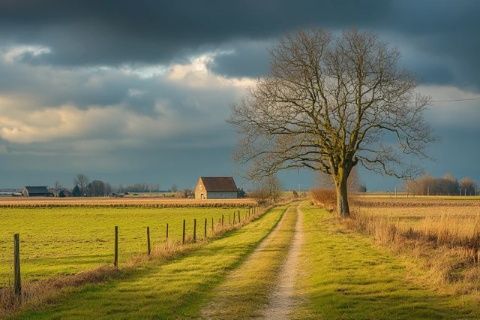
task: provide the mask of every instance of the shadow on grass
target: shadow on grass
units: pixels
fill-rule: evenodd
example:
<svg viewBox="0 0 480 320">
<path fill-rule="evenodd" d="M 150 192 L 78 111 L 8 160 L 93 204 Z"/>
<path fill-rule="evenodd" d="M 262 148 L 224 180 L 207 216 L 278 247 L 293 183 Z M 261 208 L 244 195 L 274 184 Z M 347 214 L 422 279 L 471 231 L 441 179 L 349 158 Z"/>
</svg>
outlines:
<svg viewBox="0 0 480 320">
<path fill-rule="evenodd" d="M 405 263 L 382 248 L 376 246 L 369 238 L 344 229 L 333 219 L 332 215 L 318 209 L 306 208 L 305 213 L 305 246 L 302 252 L 302 261 L 308 273 L 299 282 L 299 291 L 304 300 L 303 305 L 297 313 L 295 318 L 304 319 L 471 319 L 479 319 L 480 312 L 479 307 L 469 300 L 435 291 L 433 287 L 425 287 L 412 279 L 416 275 L 408 271 Z"/>
<path fill-rule="evenodd" d="M 221 237 L 205 245 L 181 254 L 160 263 L 152 262 L 122 275 L 120 282 L 116 279 L 100 285 L 87 285 L 64 294 L 63 298 L 52 302 L 50 306 L 43 306 L 37 310 L 31 310 L 21 314 L 18 318 L 39 319 L 62 318 L 100 318 L 123 319 L 185 317 L 195 316 L 209 291 L 222 281 L 229 271 L 238 267 L 255 248 L 275 227 L 283 214 L 285 210 L 276 209 L 238 230 L 232 230 L 227 232 Z"/>
</svg>

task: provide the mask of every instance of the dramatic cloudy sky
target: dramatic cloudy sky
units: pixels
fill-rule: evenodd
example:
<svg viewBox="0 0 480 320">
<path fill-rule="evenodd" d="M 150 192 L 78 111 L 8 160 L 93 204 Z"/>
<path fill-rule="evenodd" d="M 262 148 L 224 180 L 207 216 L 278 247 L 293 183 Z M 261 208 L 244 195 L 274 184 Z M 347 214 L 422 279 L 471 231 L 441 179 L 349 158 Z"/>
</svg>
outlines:
<svg viewBox="0 0 480 320">
<path fill-rule="evenodd" d="M 459 177 L 468 175 L 480 180 L 480 1 L 468 0 L 377 0 L 323 0 L 284 1 L 262 0 L 225 1 L 219 0 L 172 1 L 0 0 L 0 187 L 19 186 L 26 184 L 53 184 L 56 180 L 71 186 L 73 175 L 82 172 L 93 178 L 104 179 L 114 184 L 140 182 L 158 183 L 166 188 L 175 183 L 182 187 L 192 187 L 198 175 L 239 175 L 241 170 L 230 160 L 236 134 L 226 122 L 232 106 L 257 79 L 268 71 L 268 50 L 284 32 L 306 27 L 323 27 L 335 32 L 352 27 L 373 31 L 401 51 L 403 65 L 416 74 L 420 91 L 430 95 L 433 101 L 426 117 L 440 140 L 429 149 L 434 161 L 424 163 L 425 170 L 435 175 L 451 172 Z M 284 186 L 305 187 L 311 182 L 311 172 L 295 172 L 283 176 Z M 391 188 L 399 182 L 362 172 L 362 178 L 370 189 Z"/>
</svg>

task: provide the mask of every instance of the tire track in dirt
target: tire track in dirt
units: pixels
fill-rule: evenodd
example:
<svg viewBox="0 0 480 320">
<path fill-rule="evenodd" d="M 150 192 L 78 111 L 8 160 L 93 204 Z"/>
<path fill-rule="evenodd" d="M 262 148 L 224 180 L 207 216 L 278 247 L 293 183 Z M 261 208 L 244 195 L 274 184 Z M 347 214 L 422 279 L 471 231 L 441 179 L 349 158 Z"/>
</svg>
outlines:
<svg viewBox="0 0 480 320">
<path fill-rule="evenodd" d="M 295 227 L 295 231 L 291 245 L 285 262 L 278 276 L 278 282 L 276 287 L 272 292 L 270 297 L 268 306 L 263 310 L 263 318 L 276 320 L 287 319 L 298 302 L 295 296 L 295 285 L 298 273 L 299 257 L 301 248 L 304 241 L 303 232 L 303 214 L 300 208 L 297 205 L 296 209 L 297 213 L 297 219 Z"/>
</svg>

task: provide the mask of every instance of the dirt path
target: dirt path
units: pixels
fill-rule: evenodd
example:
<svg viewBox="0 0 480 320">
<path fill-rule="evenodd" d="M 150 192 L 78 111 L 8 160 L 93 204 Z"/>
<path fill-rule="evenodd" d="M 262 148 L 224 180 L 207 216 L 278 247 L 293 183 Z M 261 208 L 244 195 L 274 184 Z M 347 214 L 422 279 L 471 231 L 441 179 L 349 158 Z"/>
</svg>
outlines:
<svg viewBox="0 0 480 320">
<path fill-rule="evenodd" d="M 287 258 L 279 274 L 279 281 L 276 288 L 272 292 L 268 304 L 263 313 L 263 318 L 268 319 L 273 319 L 277 320 L 284 319 L 288 319 L 291 312 L 297 302 L 294 295 L 295 291 L 295 284 L 299 271 L 298 267 L 300 251 L 304 240 L 303 235 L 303 214 L 300 208 L 297 205 L 297 219 L 295 227 L 295 231 L 292 243 L 288 253 Z"/>
<path fill-rule="evenodd" d="M 244 263 L 227 276 L 223 283 L 214 290 L 208 304 L 203 307 L 201 313 L 201 317 L 205 319 L 232 319 L 263 318 L 263 311 L 269 304 L 272 289 L 277 287 L 278 276 L 288 258 L 297 223 L 297 211 L 295 207 L 290 207 L 284 214 L 282 218 L 273 231 L 269 234 Z"/>
</svg>

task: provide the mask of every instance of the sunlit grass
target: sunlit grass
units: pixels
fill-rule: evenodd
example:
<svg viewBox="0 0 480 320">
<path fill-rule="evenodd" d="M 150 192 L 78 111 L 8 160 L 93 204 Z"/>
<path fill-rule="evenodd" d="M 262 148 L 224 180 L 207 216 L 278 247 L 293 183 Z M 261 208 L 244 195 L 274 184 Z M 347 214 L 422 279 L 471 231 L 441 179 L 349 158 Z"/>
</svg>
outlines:
<svg viewBox="0 0 480 320">
<path fill-rule="evenodd" d="M 302 266 L 305 271 L 297 284 L 298 294 L 304 298 L 305 303 L 296 313 L 297 319 L 478 319 L 480 310 L 472 301 L 436 292 L 432 289 L 423 288 L 407 277 L 416 277 L 411 273 L 407 273 L 406 264 L 385 250 L 375 245 L 369 237 L 348 230 L 337 222 L 333 215 L 320 208 L 306 207 L 304 211 L 305 215 L 305 243 L 301 256 Z"/>
<path fill-rule="evenodd" d="M 226 225 L 233 220 L 233 212 L 239 209 L 244 217 L 248 209 L 242 208 L 104 208 L 100 207 L 80 208 L 33 208 L 29 209 L 13 208 L 1 208 L 0 216 L 0 287 L 11 283 L 13 254 L 13 233 L 20 233 L 22 272 L 23 280 L 27 281 L 46 278 L 62 274 L 71 274 L 90 269 L 113 262 L 114 234 L 114 226 L 119 225 L 119 239 L 120 265 L 136 254 L 146 253 L 146 226 L 150 227 L 152 246 L 164 244 L 167 224 L 169 224 L 169 241 L 181 241 L 183 219 L 186 219 L 186 235 L 191 238 L 193 231 L 193 219 L 197 219 L 197 239 L 204 238 L 204 218 L 208 223 L 207 232 L 211 235 L 211 218 L 217 224 L 223 213 Z"/>
<path fill-rule="evenodd" d="M 149 264 L 138 270 L 125 279 L 111 281 L 102 285 L 90 285 L 77 290 L 70 294 L 66 294 L 54 304 L 22 314 L 17 318 L 28 319 L 142 319 L 190 318 L 199 315 L 201 305 L 205 303 L 209 291 L 221 282 L 229 271 L 239 266 L 243 260 L 273 228 L 280 218 L 284 210 L 283 208 L 276 208 L 259 219 L 236 231 L 231 232 L 223 238 L 213 241 L 186 255 L 167 262 Z"/>
</svg>

